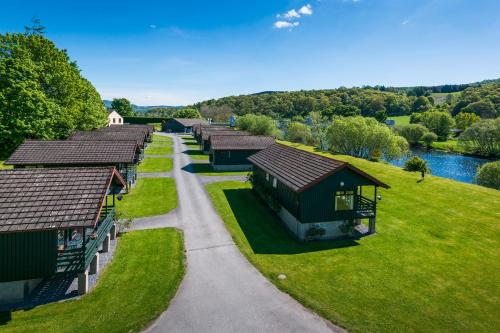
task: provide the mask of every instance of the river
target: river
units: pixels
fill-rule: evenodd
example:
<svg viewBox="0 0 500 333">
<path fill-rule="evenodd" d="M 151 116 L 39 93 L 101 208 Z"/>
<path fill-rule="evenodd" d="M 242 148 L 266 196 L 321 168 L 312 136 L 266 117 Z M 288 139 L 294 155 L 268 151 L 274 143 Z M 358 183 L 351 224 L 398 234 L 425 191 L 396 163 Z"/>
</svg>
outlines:
<svg viewBox="0 0 500 333">
<path fill-rule="evenodd" d="M 483 164 L 492 161 L 487 159 L 450 153 L 434 150 L 429 151 L 416 149 L 412 149 L 412 154 L 418 156 L 427 161 L 428 166 L 431 170 L 432 175 L 448 178 L 467 183 L 474 183 L 474 178 L 477 172 L 477 168 Z M 390 163 L 396 166 L 403 167 L 405 162 L 409 158 L 403 158 L 403 159 L 391 161 Z"/>
</svg>

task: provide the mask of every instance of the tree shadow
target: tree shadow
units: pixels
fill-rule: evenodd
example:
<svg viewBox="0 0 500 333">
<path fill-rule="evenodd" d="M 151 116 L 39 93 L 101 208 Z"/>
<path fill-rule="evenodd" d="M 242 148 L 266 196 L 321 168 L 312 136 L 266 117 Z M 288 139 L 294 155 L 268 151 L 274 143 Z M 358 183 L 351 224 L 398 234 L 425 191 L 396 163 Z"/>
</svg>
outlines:
<svg viewBox="0 0 500 333">
<path fill-rule="evenodd" d="M 190 156 L 196 155 L 196 156 L 200 155 L 204 155 L 208 157 L 208 155 L 203 154 L 203 152 L 199 150 L 184 150 L 183 153 Z"/>
<path fill-rule="evenodd" d="M 0 311 L 0 326 L 5 325 L 12 320 L 12 318 L 11 311 Z"/>
<path fill-rule="evenodd" d="M 250 189 L 225 189 L 223 192 L 234 215 L 239 225 L 254 253 L 259 254 L 296 254 L 321 251 L 349 247 L 359 245 L 356 241 L 351 238 L 323 241 L 300 242 L 291 234 L 281 222 L 278 216 Z"/>
<path fill-rule="evenodd" d="M 209 173 L 215 172 L 212 167 L 211 164 L 207 163 L 190 163 L 182 168 L 182 170 L 192 173 L 204 173 L 211 172 Z"/>
</svg>

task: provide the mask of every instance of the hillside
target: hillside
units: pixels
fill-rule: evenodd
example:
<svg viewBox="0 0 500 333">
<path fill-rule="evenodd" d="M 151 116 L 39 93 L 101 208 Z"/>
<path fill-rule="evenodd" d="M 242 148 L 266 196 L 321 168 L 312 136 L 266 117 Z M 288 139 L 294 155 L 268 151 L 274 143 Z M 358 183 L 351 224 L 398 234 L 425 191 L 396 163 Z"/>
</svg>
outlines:
<svg viewBox="0 0 500 333">
<path fill-rule="evenodd" d="M 174 110 L 179 109 L 184 107 L 182 106 L 170 106 L 166 105 L 148 106 L 141 106 L 133 104 L 132 103 L 132 108 L 134 112 L 146 113 L 148 111 L 152 109 L 172 109 Z M 110 100 L 103 100 L 103 102 L 106 108 L 111 108 L 111 105 L 112 101 Z"/>
</svg>

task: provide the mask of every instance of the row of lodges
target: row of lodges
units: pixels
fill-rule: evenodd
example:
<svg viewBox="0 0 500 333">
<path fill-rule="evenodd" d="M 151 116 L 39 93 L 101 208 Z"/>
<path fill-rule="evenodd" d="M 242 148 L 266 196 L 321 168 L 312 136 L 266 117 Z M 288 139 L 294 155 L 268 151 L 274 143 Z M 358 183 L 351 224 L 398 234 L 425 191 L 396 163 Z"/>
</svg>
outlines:
<svg viewBox="0 0 500 333">
<path fill-rule="evenodd" d="M 349 163 L 333 159 L 278 143 L 273 138 L 266 136 L 255 136 L 243 131 L 238 131 L 231 128 L 200 123 L 193 125 L 192 132 L 202 151 L 210 155 L 210 162 L 215 170 L 253 170 L 252 181 L 254 190 L 273 208 L 286 228 L 293 236 L 302 241 L 316 239 L 331 239 L 349 236 L 362 236 L 375 233 L 376 213 L 377 200 L 381 199 L 377 188 L 389 188 L 389 186 Z"/>
<path fill-rule="evenodd" d="M 122 191 L 132 186 L 136 179 L 136 168 L 142 157 L 147 143 L 152 141 L 153 127 L 145 125 L 119 125 L 92 131 L 75 133 L 66 140 L 29 140 L 20 145 L 5 163 L 15 168 L 8 170 L 0 170 L 0 304 L 13 304 L 23 302 L 43 280 L 63 275 L 77 278 L 79 295 L 88 291 L 88 276 L 97 272 L 99 268 L 99 253 L 107 252 L 117 232 L 115 213 L 116 200 L 120 200 Z"/>
</svg>

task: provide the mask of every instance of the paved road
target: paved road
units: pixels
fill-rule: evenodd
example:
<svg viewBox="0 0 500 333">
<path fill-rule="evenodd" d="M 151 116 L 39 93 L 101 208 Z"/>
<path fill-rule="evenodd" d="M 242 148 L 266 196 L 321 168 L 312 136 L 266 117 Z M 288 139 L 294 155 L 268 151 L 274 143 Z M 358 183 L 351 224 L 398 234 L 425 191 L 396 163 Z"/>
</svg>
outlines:
<svg viewBox="0 0 500 333">
<path fill-rule="evenodd" d="M 177 136 L 173 136 L 174 140 L 174 169 L 172 174 L 176 181 L 179 198 L 179 207 L 173 214 L 176 225 L 184 230 L 185 243 L 187 259 L 187 272 L 177 294 L 166 311 L 145 331 L 150 332 L 324 332 L 341 331 L 306 309 L 286 294 L 281 292 L 258 272 L 240 253 L 213 207 L 204 189 L 202 181 L 197 175 L 181 170 L 191 162 L 189 156 L 181 152 L 186 149 Z M 167 224 L 175 224 L 172 220 Z"/>
</svg>

